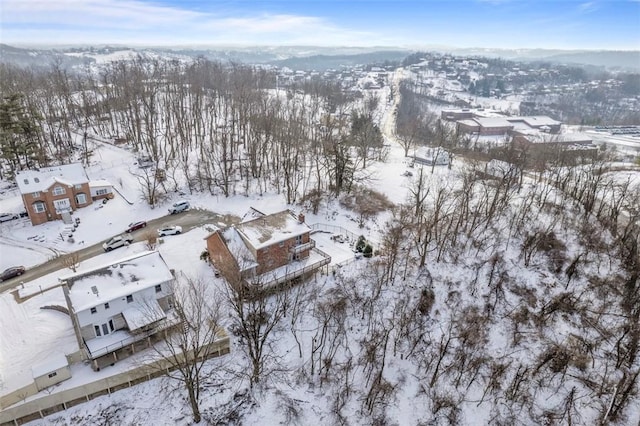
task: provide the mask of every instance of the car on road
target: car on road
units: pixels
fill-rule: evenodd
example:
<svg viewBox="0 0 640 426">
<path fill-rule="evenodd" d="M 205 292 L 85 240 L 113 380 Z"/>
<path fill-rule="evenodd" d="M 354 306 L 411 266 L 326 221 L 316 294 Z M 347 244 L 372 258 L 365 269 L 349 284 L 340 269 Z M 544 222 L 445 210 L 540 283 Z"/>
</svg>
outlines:
<svg viewBox="0 0 640 426">
<path fill-rule="evenodd" d="M 16 266 L 8 268 L 1 273 L 0 274 L 0 281 L 5 281 L 12 278 L 22 275 L 25 271 L 25 267 L 23 266 Z"/>
<path fill-rule="evenodd" d="M 187 210 L 191 207 L 188 201 L 180 201 L 178 202 L 173 204 L 171 208 L 168 209 L 168 210 L 170 214 L 174 214 L 182 212 Z"/>
<path fill-rule="evenodd" d="M 133 237 L 129 235 L 120 235 L 112 238 L 108 241 L 103 244 L 103 249 L 108 252 L 112 250 L 123 246 L 128 245 L 133 242 Z"/>
<path fill-rule="evenodd" d="M 10 213 L 1 213 L 0 216 L 0 222 L 4 222 L 16 219 L 19 217 L 18 214 Z"/>
<path fill-rule="evenodd" d="M 141 221 L 137 222 L 131 223 L 128 225 L 128 227 L 125 232 L 128 233 L 130 233 L 136 230 L 144 228 L 147 226 L 147 222 L 145 221 Z"/>
<path fill-rule="evenodd" d="M 181 233 L 182 231 L 182 227 L 180 226 L 175 225 L 173 226 L 169 226 L 161 228 L 157 230 L 159 238 L 168 235 L 176 235 Z"/>
</svg>

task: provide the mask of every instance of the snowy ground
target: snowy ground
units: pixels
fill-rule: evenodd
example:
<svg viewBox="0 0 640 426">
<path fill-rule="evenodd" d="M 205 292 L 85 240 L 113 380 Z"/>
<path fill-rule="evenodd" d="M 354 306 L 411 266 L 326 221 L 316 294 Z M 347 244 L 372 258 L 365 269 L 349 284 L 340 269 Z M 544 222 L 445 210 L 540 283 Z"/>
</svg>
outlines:
<svg viewBox="0 0 640 426">
<path fill-rule="evenodd" d="M 55 341 L 60 341 L 57 350 L 72 350 L 74 344 L 69 337 L 70 324 L 62 313 L 39 310 L 42 305 L 60 302 L 59 290 L 50 290 L 20 305 L 7 293 L 0 295 L 0 323 L 4 330 L 0 342 L 0 361 L 3 386 L 19 382 L 19 373 L 28 372 L 32 363 L 41 361 Z M 243 424 L 330 424 L 335 422 L 326 389 L 312 384 L 313 380 L 302 376 L 304 360 L 300 360 L 291 333 L 278 333 L 278 348 L 283 357 L 282 364 L 286 369 L 282 382 L 265 392 L 255 391 L 257 407 L 249 412 L 241 412 Z M 72 408 L 33 424 L 96 424 L 104 420 L 97 413 L 112 410 L 112 421 L 119 424 L 190 424 L 191 419 L 183 390 L 168 390 L 165 379 L 157 379 Z M 75 238 L 88 244 L 100 241 L 122 230 L 129 222 L 154 218 L 164 214 L 164 205 L 152 210 L 136 197 L 136 183 L 129 173 L 134 157 L 120 148 L 105 146 L 98 149 L 100 163 L 91 169 L 90 177 L 110 179 L 133 203 L 133 207 L 117 197 L 102 208 L 89 207 L 76 213 L 82 221 Z M 431 326 L 436 336 L 443 331 L 448 305 L 464 305 L 475 298 L 475 288 L 466 288 L 486 265 L 474 265 L 475 258 L 460 259 L 461 265 L 441 263 L 431 268 L 436 287 L 437 308 Z M 398 424 L 417 424 L 427 421 L 424 417 L 428 396 L 408 362 L 397 356 L 389 358 L 387 366 L 390 382 L 403 383 L 387 411 Z M 247 385 L 235 376 L 246 361 L 241 358 L 238 348 L 234 347 L 230 356 L 208 362 L 208 367 L 219 371 L 219 376 L 207 382 L 201 405 L 211 420 L 228 408 Z M 390 150 L 386 162 L 372 165 L 372 174 L 368 185 L 384 193 L 396 204 L 406 201 L 408 191 L 418 172 L 418 167 L 410 169 L 387 124 L 384 134 Z M 204 246 L 203 238 L 209 231 L 206 226 L 179 236 L 167 237 L 159 249 L 170 267 L 204 278 L 217 285 L 221 282 L 214 278 L 210 267 L 197 259 Z M 68 251 L 79 245 L 55 240 L 61 224 L 48 224 L 37 227 L 17 223 L 2 229 L 2 266 L 5 261 L 5 254 L 17 247 L 26 252 L 23 264 L 37 264 L 46 256 L 46 252 L 30 254 L 31 236 L 42 236 L 45 240 L 37 243 L 55 250 Z M 186 197 L 195 206 L 240 216 L 251 206 L 269 214 L 287 207 L 277 194 L 249 197 L 239 196 L 223 199 L 203 194 Z M 389 214 L 382 214 L 361 230 L 352 216 L 334 203 L 322 206 L 318 215 L 306 214 L 307 223 L 328 223 L 376 238 Z M 518 284 L 542 298 L 557 285 L 551 276 L 517 267 L 519 253 L 512 250 L 500 255 L 518 277 Z M 494 355 L 533 363 L 533 350 L 510 354 L 505 327 L 498 324 L 490 329 L 489 350 Z M 348 261 L 354 257 L 349 245 L 331 240 L 329 234 L 315 233 L 318 248 L 331 255 L 334 263 Z M 455 182 L 465 164 L 457 158 L 451 168 L 436 167 L 432 176 L 430 166 L 424 170 L 434 188 Z M 474 402 L 465 404 L 463 416 L 467 424 L 491 424 L 491 414 L 486 406 L 474 403 L 483 395 L 472 394 Z M 144 249 L 141 243 L 83 262 L 81 269 L 104 263 Z M 59 389 L 78 384 L 97 376 L 87 366 L 74 366 L 74 378 L 59 385 Z M 336 285 L 335 277 L 322 275 L 305 285 L 319 295 Z M 49 286 L 57 282 L 58 273 L 24 285 L 21 295 L 39 293 L 41 285 Z M 345 274 L 364 274 L 373 263 L 362 258 L 345 269 Z M 301 409 L 301 417 L 291 422 L 282 403 L 288 399 Z M 352 337 L 368 338 L 357 319 L 352 317 L 348 323 Z M 300 326 L 300 336 L 310 342 L 314 331 L 312 323 L 309 319 Z M 128 367 L 132 361 L 126 360 L 98 373 L 108 375 Z M 361 424 L 363 419 L 355 406 L 346 407 L 351 422 Z M 392 105 L 381 105 L 381 123 L 388 123 Z M 402 289 L 388 288 L 383 300 L 393 301 Z M 571 329 L 560 325 L 555 331 L 559 340 L 565 339 Z M 4 198 L 0 203 L 0 211 L 11 208 L 15 202 Z M 638 407 L 631 411 L 631 422 L 638 422 Z M 34 341 L 42 345 L 42 350 L 33 349 Z M 346 343 L 356 351 L 355 341 Z M 406 282 L 406 289 L 411 289 L 413 282 Z M 410 170 L 414 176 L 404 176 Z M 15 255 L 11 261 L 21 259 Z"/>
</svg>

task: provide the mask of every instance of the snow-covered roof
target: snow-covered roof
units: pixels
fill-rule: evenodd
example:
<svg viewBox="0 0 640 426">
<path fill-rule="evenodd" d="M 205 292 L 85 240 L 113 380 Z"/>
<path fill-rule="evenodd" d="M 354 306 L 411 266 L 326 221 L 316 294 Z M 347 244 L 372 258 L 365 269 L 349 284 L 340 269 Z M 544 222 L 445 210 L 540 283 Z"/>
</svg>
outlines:
<svg viewBox="0 0 640 426">
<path fill-rule="evenodd" d="M 248 242 L 255 249 L 259 249 L 265 247 L 290 239 L 290 238 L 310 232 L 310 227 L 303 222 L 300 222 L 290 211 L 286 210 L 281 212 L 276 213 L 238 224 L 236 228 L 246 242 Z"/>
<path fill-rule="evenodd" d="M 561 124 L 561 122 L 555 120 L 547 116 L 524 116 L 518 118 L 522 120 L 527 124 L 532 127 L 549 126 L 556 126 Z"/>
<path fill-rule="evenodd" d="M 254 255 L 247 247 L 244 241 L 236 229 L 230 226 L 221 232 L 229 250 L 238 263 L 240 271 L 243 271 L 258 266 L 258 264 Z"/>
<path fill-rule="evenodd" d="M 249 207 L 251 208 L 242 216 L 241 221 L 241 222 L 245 222 L 250 221 L 254 219 L 266 216 L 266 214 L 261 212 L 253 207 Z"/>
<path fill-rule="evenodd" d="M 40 377 L 46 374 L 48 374 L 69 365 L 66 355 L 62 353 L 58 352 L 54 352 L 48 356 L 47 360 L 32 366 L 32 373 L 34 378 Z"/>
<path fill-rule="evenodd" d="M 458 120 L 458 123 L 468 126 L 477 127 L 479 124 L 473 119 L 464 119 L 462 120 Z"/>
<path fill-rule="evenodd" d="M 506 118 L 498 117 L 480 117 L 473 119 L 483 127 L 513 127 L 513 124 L 509 122 Z"/>
<path fill-rule="evenodd" d="M 131 305 L 126 309 L 121 312 L 131 332 L 133 332 L 145 326 L 160 320 L 166 318 L 166 315 L 155 298 L 150 300 L 144 301 L 144 303 L 135 303 Z"/>
<path fill-rule="evenodd" d="M 576 143 L 589 144 L 592 142 L 592 138 L 587 135 L 580 133 L 567 133 L 555 135 L 551 135 L 544 133 L 538 133 L 536 134 L 527 134 L 526 138 L 529 142 L 534 143 L 564 143 L 571 142 Z"/>
<path fill-rule="evenodd" d="M 57 182 L 67 185 L 83 184 L 89 182 L 84 169 L 80 163 L 57 166 L 48 168 L 42 168 L 38 170 L 29 170 L 21 171 L 16 174 L 16 181 L 20 190 L 21 194 L 25 194 L 42 191 L 48 188 L 52 185 Z"/>
<path fill-rule="evenodd" d="M 109 181 L 102 179 L 98 179 L 100 180 L 93 180 L 89 181 L 89 186 L 92 187 L 111 187 L 112 185 Z"/>
<path fill-rule="evenodd" d="M 69 287 L 69 297 L 74 311 L 79 312 L 109 301 L 135 293 L 173 279 L 173 275 L 160 254 L 155 252 L 146 252 L 125 258 L 114 263 L 85 272 L 59 279 L 67 282 Z"/>
</svg>

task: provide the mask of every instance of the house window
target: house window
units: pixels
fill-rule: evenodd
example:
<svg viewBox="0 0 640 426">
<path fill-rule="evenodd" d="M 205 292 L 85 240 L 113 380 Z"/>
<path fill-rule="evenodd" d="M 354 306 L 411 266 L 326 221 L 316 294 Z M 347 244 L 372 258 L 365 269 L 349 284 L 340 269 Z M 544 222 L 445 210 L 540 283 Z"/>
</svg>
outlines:
<svg viewBox="0 0 640 426">
<path fill-rule="evenodd" d="M 52 378 L 56 376 L 57 376 L 57 372 L 53 372 L 49 374 L 48 373 L 48 378 Z"/>
<path fill-rule="evenodd" d="M 91 311 L 91 314 L 93 314 L 97 313 L 97 309 L 96 307 L 92 307 L 90 311 Z"/>
<path fill-rule="evenodd" d="M 302 235 L 298 235 L 297 237 L 296 235 L 296 245 L 300 245 L 302 244 L 302 240 L 303 236 Z"/>
<path fill-rule="evenodd" d="M 133 301 L 133 296 L 131 295 L 127 295 L 126 298 L 127 303 L 132 303 Z"/>
<path fill-rule="evenodd" d="M 279 247 L 284 247 L 284 241 L 282 241 L 279 243 Z"/>
<path fill-rule="evenodd" d="M 110 306 L 108 302 L 104 304 L 104 306 L 105 310 L 110 308 Z"/>
<path fill-rule="evenodd" d="M 96 190 L 96 196 L 104 195 L 108 193 L 108 190 L 103 188 L 104 189 L 100 189 Z"/>
<path fill-rule="evenodd" d="M 80 190 L 82 189 L 82 185 L 80 184 L 76 184 L 75 187 L 75 189 Z"/>
<path fill-rule="evenodd" d="M 161 285 L 159 284 L 155 286 L 155 292 L 158 293 L 162 291 Z"/>
<path fill-rule="evenodd" d="M 32 204 L 35 213 L 41 213 L 45 212 L 46 208 L 45 203 L 41 201 L 39 201 Z"/>
<path fill-rule="evenodd" d="M 114 330 L 114 325 L 112 320 L 109 320 L 109 327 L 111 332 L 115 331 Z"/>
<path fill-rule="evenodd" d="M 65 187 L 57 186 L 53 188 L 52 194 L 55 196 L 62 195 L 66 193 Z"/>
<path fill-rule="evenodd" d="M 76 195 L 76 203 L 79 204 L 83 204 L 87 202 L 86 200 L 87 200 L 86 196 L 84 193 L 80 193 Z"/>
<path fill-rule="evenodd" d="M 37 191 L 39 192 L 36 192 L 32 193 L 32 197 L 35 198 L 39 198 L 41 196 L 41 192 Z"/>
<path fill-rule="evenodd" d="M 96 325 L 94 325 L 94 328 L 96 336 L 101 336 L 100 327 Z"/>
<path fill-rule="evenodd" d="M 103 332 L 104 335 L 108 335 L 109 334 L 109 330 L 107 324 L 102 324 L 102 328 Z"/>
</svg>

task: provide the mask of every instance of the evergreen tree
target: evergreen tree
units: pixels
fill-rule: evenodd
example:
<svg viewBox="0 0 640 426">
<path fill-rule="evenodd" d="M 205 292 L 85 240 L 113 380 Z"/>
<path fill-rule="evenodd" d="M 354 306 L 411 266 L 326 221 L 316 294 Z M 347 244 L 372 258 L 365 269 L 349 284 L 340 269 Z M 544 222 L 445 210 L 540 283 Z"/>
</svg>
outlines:
<svg viewBox="0 0 640 426">
<path fill-rule="evenodd" d="M 38 128 L 35 122 L 35 116 L 27 111 L 23 103 L 23 96 L 19 94 L 12 94 L 3 98 L 0 102 L 0 157 L 8 162 L 11 173 L 23 168 L 30 166 L 34 159 L 38 158 L 39 154 L 39 146 L 37 142 L 38 132 Z"/>
</svg>

